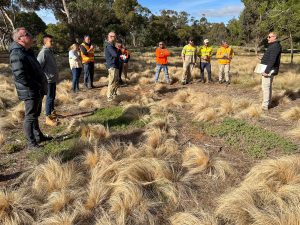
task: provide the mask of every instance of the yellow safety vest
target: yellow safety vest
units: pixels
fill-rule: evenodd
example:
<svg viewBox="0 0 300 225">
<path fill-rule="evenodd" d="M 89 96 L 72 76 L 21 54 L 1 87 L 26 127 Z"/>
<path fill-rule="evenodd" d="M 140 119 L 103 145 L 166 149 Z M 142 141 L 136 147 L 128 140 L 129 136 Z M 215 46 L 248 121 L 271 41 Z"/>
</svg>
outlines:
<svg viewBox="0 0 300 225">
<path fill-rule="evenodd" d="M 190 44 L 185 46 L 184 47 L 182 51 L 182 55 L 187 56 L 195 56 L 197 51 L 197 47 L 195 46 L 191 46 Z"/>
<path fill-rule="evenodd" d="M 212 53 L 212 47 L 210 46 L 206 46 L 204 45 L 200 47 L 198 54 L 199 57 L 202 57 L 207 56 L 207 60 L 205 61 L 210 62 L 210 60 Z"/>
<path fill-rule="evenodd" d="M 94 49 L 91 51 L 86 55 L 81 52 L 82 63 L 84 64 L 85 63 L 93 62 L 95 61 L 94 54 Z M 88 51 L 90 47 L 84 43 L 80 44 Z"/>
<path fill-rule="evenodd" d="M 216 58 L 218 59 L 218 63 L 221 64 L 230 64 L 232 57 L 233 59 L 234 54 L 233 49 L 230 47 L 224 48 L 222 45 L 217 51 Z M 224 59 L 223 56 L 225 55 L 230 59 Z"/>
</svg>

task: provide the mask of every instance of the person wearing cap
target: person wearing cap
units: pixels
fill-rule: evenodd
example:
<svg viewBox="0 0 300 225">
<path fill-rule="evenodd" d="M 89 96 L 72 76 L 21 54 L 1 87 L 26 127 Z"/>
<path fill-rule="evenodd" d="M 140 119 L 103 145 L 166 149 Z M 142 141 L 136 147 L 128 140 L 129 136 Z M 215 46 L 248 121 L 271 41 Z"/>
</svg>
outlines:
<svg viewBox="0 0 300 225">
<path fill-rule="evenodd" d="M 200 78 L 200 82 L 204 83 L 204 71 L 206 68 L 206 70 L 208 74 L 208 83 L 212 82 L 211 73 L 211 62 L 210 64 L 212 52 L 212 48 L 209 44 L 209 40 L 207 39 L 204 40 L 204 45 L 200 47 L 198 54 L 198 55 L 200 59 L 200 72 L 201 70 Z"/>
<path fill-rule="evenodd" d="M 91 42 L 90 36 L 86 35 L 85 34 L 83 43 L 80 46 L 81 57 L 83 66 L 84 74 L 84 85 L 89 89 L 93 88 L 94 68 L 94 63 L 95 59 L 94 54 L 94 47 Z"/>
<path fill-rule="evenodd" d="M 183 63 L 183 67 L 182 82 L 183 85 L 187 84 L 191 78 L 192 74 L 192 71 L 196 64 L 197 58 L 197 48 L 194 43 L 194 40 L 191 36 L 188 41 L 189 43 L 186 45 L 184 47 L 181 54 Z"/>
<path fill-rule="evenodd" d="M 165 77 L 165 81 L 169 84 L 171 83 L 170 80 L 168 72 L 168 68 L 167 65 L 168 61 L 167 59 L 169 55 L 170 57 L 170 53 L 168 50 L 165 46 L 164 42 L 160 41 L 162 42 L 159 42 L 159 46 L 156 50 L 156 68 L 155 79 L 155 83 L 157 83 L 159 78 L 160 71 L 163 70 L 164 72 Z"/>
<path fill-rule="evenodd" d="M 218 59 L 219 69 L 219 82 L 220 84 L 223 83 L 223 76 L 225 73 L 225 81 L 226 85 L 229 85 L 230 83 L 230 64 L 232 59 L 234 55 L 234 52 L 232 48 L 228 45 L 227 41 L 223 40 L 222 40 L 220 48 L 217 51 L 216 58 Z"/>
</svg>

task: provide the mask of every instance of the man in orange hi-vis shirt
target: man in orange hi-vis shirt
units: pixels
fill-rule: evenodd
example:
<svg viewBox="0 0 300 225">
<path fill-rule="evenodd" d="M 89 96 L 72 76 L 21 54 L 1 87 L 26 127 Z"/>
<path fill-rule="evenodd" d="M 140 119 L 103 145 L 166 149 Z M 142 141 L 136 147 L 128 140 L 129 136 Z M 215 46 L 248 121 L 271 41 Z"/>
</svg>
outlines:
<svg viewBox="0 0 300 225">
<path fill-rule="evenodd" d="M 171 83 L 171 81 L 169 77 L 167 63 L 168 63 L 167 58 L 169 55 L 170 57 L 170 53 L 165 47 L 164 42 L 159 42 L 159 46 L 156 50 L 156 66 L 155 83 L 157 83 L 158 82 L 160 71 L 163 69 L 165 77 L 165 81 L 169 84 Z"/>
</svg>

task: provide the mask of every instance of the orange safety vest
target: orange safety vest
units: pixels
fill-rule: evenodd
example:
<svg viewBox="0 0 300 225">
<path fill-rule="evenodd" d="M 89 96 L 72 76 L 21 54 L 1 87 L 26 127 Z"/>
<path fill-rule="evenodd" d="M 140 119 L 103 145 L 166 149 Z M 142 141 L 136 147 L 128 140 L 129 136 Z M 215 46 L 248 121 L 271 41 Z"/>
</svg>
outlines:
<svg viewBox="0 0 300 225">
<path fill-rule="evenodd" d="M 167 58 L 169 55 L 170 57 L 170 53 L 166 48 L 162 49 L 161 48 L 157 48 L 156 51 L 156 60 L 157 64 L 166 65 L 168 63 Z"/>
<path fill-rule="evenodd" d="M 86 55 L 81 52 L 82 63 L 84 64 L 85 63 L 94 62 L 95 60 L 94 53 L 94 49 L 91 51 Z M 90 47 L 84 43 L 80 44 L 88 51 Z"/>
</svg>

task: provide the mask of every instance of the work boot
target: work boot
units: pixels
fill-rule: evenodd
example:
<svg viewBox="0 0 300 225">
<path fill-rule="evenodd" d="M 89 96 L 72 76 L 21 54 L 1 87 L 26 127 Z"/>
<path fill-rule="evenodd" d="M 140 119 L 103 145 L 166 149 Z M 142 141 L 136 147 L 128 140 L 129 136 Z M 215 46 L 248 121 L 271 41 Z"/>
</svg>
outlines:
<svg viewBox="0 0 300 225">
<path fill-rule="evenodd" d="M 50 116 L 46 116 L 46 119 L 45 124 L 49 126 L 57 126 L 58 124 L 56 120 Z"/>
<path fill-rule="evenodd" d="M 47 135 L 43 135 L 39 138 L 36 138 L 37 143 L 39 143 L 53 140 L 53 137 Z"/>
</svg>

